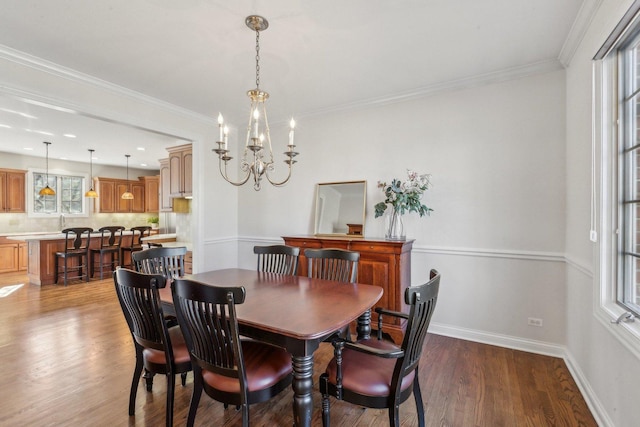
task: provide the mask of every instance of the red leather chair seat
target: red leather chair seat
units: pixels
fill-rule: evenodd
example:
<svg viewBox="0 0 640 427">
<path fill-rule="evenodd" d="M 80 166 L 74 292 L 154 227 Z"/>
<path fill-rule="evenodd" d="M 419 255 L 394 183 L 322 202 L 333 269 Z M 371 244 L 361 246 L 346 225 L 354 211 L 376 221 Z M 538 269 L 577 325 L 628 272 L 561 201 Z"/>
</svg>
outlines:
<svg viewBox="0 0 640 427">
<path fill-rule="evenodd" d="M 178 325 L 168 329 L 169 335 L 171 340 L 175 364 L 178 365 L 190 362 L 190 356 L 183 336 Z M 143 351 L 144 360 L 149 363 L 156 365 L 162 365 L 166 364 L 165 354 L 164 351 L 146 348 Z"/>
<path fill-rule="evenodd" d="M 292 364 L 290 355 L 283 349 L 270 345 L 250 340 L 242 341 L 242 348 L 245 364 L 248 391 L 250 392 L 267 388 L 277 383 L 292 372 Z M 205 370 L 202 371 L 203 380 L 211 387 L 225 392 L 234 393 L 240 393 L 240 382 L 236 379 L 227 377 Z"/>
<path fill-rule="evenodd" d="M 388 396 L 390 393 L 390 387 L 395 364 L 398 359 L 386 359 L 347 349 L 344 349 L 342 353 L 342 363 L 343 387 L 360 394 L 370 396 Z M 380 349 L 395 349 L 399 348 L 390 341 L 374 339 L 360 341 L 362 344 Z M 328 379 L 331 384 L 336 384 L 336 363 L 335 358 L 331 360 L 326 369 L 328 375 Z M 412 385 L 415 373 L 414 371 L 402 379 L 401 389 L 404 390 Z"/>
</svg>

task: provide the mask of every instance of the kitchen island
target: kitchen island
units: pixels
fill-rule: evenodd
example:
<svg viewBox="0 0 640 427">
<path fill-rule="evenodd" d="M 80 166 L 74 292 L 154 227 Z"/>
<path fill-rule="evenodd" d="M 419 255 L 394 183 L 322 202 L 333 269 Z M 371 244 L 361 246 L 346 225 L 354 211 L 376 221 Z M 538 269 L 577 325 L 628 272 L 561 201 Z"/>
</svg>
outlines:
<svg viewBox="0 0 640 427">
<path fill-rule="evenodd" d="M 54 233 L 29 233 L 6 236 L 7 239 L 27 242 L 27 253 L 28 258 L 27 273 L 30 283 L 41 286 L 55 284 L 55 253 L 64 251 L 65 247 L 65 235 L 61 233 L 52 232 Z M 99 248 L 101 233 L 95 232 L 91 234 L 90 248 Z M 130 244 L 132 237 L 132 231 L 124 231 L 121 245 L 126 245 Z M 128 254 L 125 264 L 130 264 L 130 259 Z"/>
</svg>

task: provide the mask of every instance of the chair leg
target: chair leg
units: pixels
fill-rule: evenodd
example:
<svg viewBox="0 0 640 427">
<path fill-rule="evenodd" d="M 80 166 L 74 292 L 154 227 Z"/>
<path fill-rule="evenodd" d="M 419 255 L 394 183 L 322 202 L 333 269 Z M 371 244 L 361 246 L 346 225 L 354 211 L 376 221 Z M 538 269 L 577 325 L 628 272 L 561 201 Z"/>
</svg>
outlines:
<svg viewBox="0 0 640 427">
<path fill-rule="evenodd" d="M 64 273 L 63 271 L 64 284 L 65 288 L 67 286 L 68 270 L 68 259 L 66 256 L 64 259 Z"/>
<path fill-rule="evenodd" d="M 167 391 L 166 414 L 166 427 L 173 427 L 173 407 L 175 387 L 175 376 L 172 372 L 167 375 Z"/>
<path fill-rule="evenodd" d="M 83 270 L 86 274 L 86 282 L 89 282 L 90 280 L 89 269 L 89 255 L 88 253 L 85 255 L 80 257 L 80 261 L 81 263 L 83 258 L 86 262 L 87 263 L 83 264 L 85 268 L 83 269 L 81 269 L 81 278 Z"/>
<path fill-rule="evenodd" d="M 146 382 L 146 388 L 148 392 L 151 392 L 152 390 L 153 382 L 153 378 L 154 374 L 146 370 L 145 371 L 144 378 Z"/>
<path fill-rule="evenodd" d="M 328 391 L 328 379 L 327 374 L 322 374 L 319 379 L 320 385 L 320 391 L 322 395 L 322 419 L 323 427 L 330 427 L 330 403 Z"/>
<path fill-rule="evenodd" d="M 58 282 L 58 278 L 59 262 L 59 258 L 56 254 L 54 261 L 55 278 L 54 283 L 55 284 L 59 283 Z"/>
<path fill-rule="evenodd" d="M 416 368 L 416 371 L 413 385 L 413 389 L 414 399 L 415 399 L 418 418 L 418 427 L 424 427 L 425 425 L 424 406 L 421 394 L 421 391 L 418 379 L 418 371 Z"/>
<path fill-rule="evenodd" d="M 249 410 L 249 405 L 246 401 L 242 406 L 242 423 L 243 427 L 249 427 L 249 419 L 250 415 Z"/>
<path fill-rule="evenodd" d="M 400 426 L 399 421 L 399 405 L 398 403 L 394 403 L 393 405 L 389 407 L 389 423 L 390 427 L 398 427 Z"/>
<path fill-rule="evenodd" d="M 182 374 L 181 372 L 181 384 L 183 387 L 187 385 L 186 384 L 187 372 L 183 372 Z"/>
<path fill-rule="evenodd" d="M 134 371 L 131 387 L 130 393 L 129 406 L 129 414 L 130 416 L 134 415 L 135 411 L 135 402 L 137 394 L 137 390 L 139 382 L 143 367 L 142 356 L 141 354 L 136 356 L 136 365 Z"/>
<path fill-rule="evenodd" d="M 202 379 L 202 373 L 198 368 L 194 367 L 194 383 L 187 421 L 187 427 L 193 427 L 194 425 L 197 410 L 201 396 L 203 388 Z"/>
</svg>

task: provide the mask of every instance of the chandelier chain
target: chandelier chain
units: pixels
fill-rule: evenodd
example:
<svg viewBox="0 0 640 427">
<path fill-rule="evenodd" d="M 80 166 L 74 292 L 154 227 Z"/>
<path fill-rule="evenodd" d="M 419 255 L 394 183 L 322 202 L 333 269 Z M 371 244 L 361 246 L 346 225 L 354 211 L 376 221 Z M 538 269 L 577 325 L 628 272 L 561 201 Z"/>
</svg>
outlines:
<svg viewBox="0 0 640 427">
<path fill-rule="evenodd" d="M 260 31 L 256 29 L 256 58 L 255 56 L 256 62 L 256 89 L 259 89 L 260 79 L 259 73 L 260 71 L 260 67 L 259 63 L 260 57 L 259 51 L 260 51 L 259 39 L 260 35 Z"/>
</svg>

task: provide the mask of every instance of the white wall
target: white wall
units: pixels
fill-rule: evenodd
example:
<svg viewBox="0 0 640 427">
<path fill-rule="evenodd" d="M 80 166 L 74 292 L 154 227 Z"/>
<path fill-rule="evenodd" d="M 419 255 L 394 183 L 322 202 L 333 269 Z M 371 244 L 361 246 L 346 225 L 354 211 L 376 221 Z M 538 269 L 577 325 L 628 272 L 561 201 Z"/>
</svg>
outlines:
<svg viewBox="0 0 640 427">
<path fill-rule="evenodd" d="M 297 120 L 296 137 L 300 154 L 291 183 L 282 188 L 264 187 L 259 193 L 250 188 L 239 189 L 239 261 L 242 266 L 255 267 L 252 245 L 278 241 L 281 235 L 312 234 L 315 183 L 367 179 L 367 216 L 364 233 L 368 237 L 383 237 L 383 218 L 374 219 L 373 206 L 384 199 L 376 181 L 405 177 L 407 168 L 433 175 L 434 188 L 426 193 L 424 202 L 435 210 L 430 217 L 420 218 L 414 213 L 404 218 L 407 237 L 415 239 L 412 261 L 412 282 L 426 282 L 430 267 L 441 270 L 443 277 L 439 305 L 434 318 L 434 327 L 441 332 L 559 355 L 565 342 L 565 267 L 562 253 L 564 248 L 565 174 L 565 93 L 564 70 L 480 87 L 442 93 L 418 100 L 316 117 L 302 117 Z M 543 318 L 543 328 L 527 326 L 527 317 Z"/>
<path fill-rule="evenodd" d="M 567 70 L 567 199 L 566 222 L 566 254 L 569 264 L 567 275 L 567 344 L 570 366 L 580 386 L 590 398 L 593 411 L 602 425 L 622 427 L 638 426 L 640 418 L 640 394 L 637 384 L 640 373 L 640 364 L 637 358 L 613 336 L 610 325 L 605 326 L 595 318 L 594 309 L 598 303 L 594 297 L 598 292 L 599 283 L 596 279 L 595 246 L 589 239 L 590 216 L 591 142 L 592 116 L 591 109 L 592 58 L 632 3 L 631 0 L 604 0 Z"/>
</svg>

